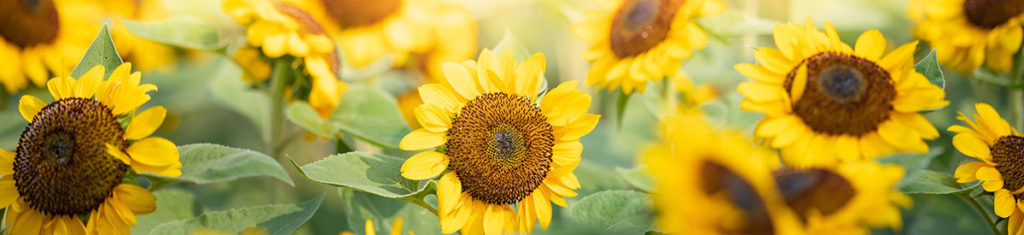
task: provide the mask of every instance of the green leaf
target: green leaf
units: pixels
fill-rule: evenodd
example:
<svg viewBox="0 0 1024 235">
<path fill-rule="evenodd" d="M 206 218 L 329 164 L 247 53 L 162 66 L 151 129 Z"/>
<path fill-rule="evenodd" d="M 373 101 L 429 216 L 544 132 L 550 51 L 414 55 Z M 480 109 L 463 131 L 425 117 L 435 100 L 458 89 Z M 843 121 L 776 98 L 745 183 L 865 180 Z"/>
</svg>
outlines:
<svg viewBox="0 0 1024 235">
<path fill-rule="evenodd" d="M 632 186 L 638 189 L 649 192 L 654 190 L 655 182 L 653 178 L 647 171 L 647 166 L 641 166 L 630 169 L 616 168 L 616 172 L 628 182 Z"/>
<path fill-rule="evenodd" d="M 402 116 L 395 100 L 392 96 L 382 91 L 357 85 L 353 85 L 344 93 L 336 110 L 326 122 L 330 133 L 344 132 L 371 143 L 384 147 L 397 148 L 399 142 L 410 130 Z M 308 116 L 310 113 L 302 113 Z"/>
<path fill-rule="evenodd" d="M 236 234 L 255 225 L 267 231 L 271 234 L 291 234 L 300 226 L 310 219 L 322 203 L 324 194 L 300 204 L 286 204 L 266 205 L 233 209 L 224 211 L 208 212 L 194 218 L 161 224 L 153 229 L 149 234 L 190 234 L 198 230 L 211 230 Z"/>
<path fill-rule="evenodd" d="M 972 189 L 972 187 L 963 188 L 952 177 L 946 174 L 928 170 L 921 170 L 916 173 L 910 175 L 904 178 L 898 185 L 899 190 L 907 194 L 951 194 L 963 192 Z"/>
<path fill-rule="evenodd" d="M 428 210 L 420 206 L 397 199 L 386 198 L 359 191 L 343 189 L 339 189 L 339 193 L 344 204 L 346 219 L 350 229 L 357 234 L 365 234 L 365 224 L 368 219 L 372 221 L 375 230 L 380 234 L 389 234 L 396 219 L 400 217 L 403 221 L 402 229 L 404 234 L 408 231 L 413 231 L 417 234 L 421 234 L 425 235 L 432 234 L 441 235 L 438 217 Z"/>
<path fill-rule="evenodd" d="M 493 49 L 493 50 L 496 55 L 500 55 L 506 51 L 512 51 L 514 55 L 516 61 L 523 61 L 530 57 L 531 55 L 529 51 L 526 48 L 516 37 L 509 29 L 506 29 L 502 40 L 497 43 Z"/>
<path fill-rule="evenodd" d="M 653 219 L 653 212 L 650 208 L 652 201 L 649 195 L 640 192 L 623 190 L 610 190 L 596 193 L 581 199 L 569 207 L 572 219 L 579 228 L 592 232 L 606 234 L 639 234 L 648 230 Z"/>
<path fill-rule="evenodd" d="M 339 187 L 346 187 L 389 198 L 407 198 L 415 196 L 426 188 L 426 183 L 421 184 L 416 181 L 407 179 L 401 176 L 400 170 L 404 160 L 396 157 L 380 154 L 361 152 L 350 152 L 348 153 L 332 155 L 318 161 L 304 165 L 300 167 L 293 161 L 300 172 L 307 178 L 316 182 Z"/>
<path fill-rule="evenodd" d="M 213 23 L 199 17 L 188 15 L 176 15 L 159 22 L 142 22 L 127 20 L 122 20 L 127 28 L 136 35 L 143 38 L 158 42 L 180 47 L 199 50 L 214 50 L 222 48 L 217 27 Z"/>
<path fill-rule="evenodd" d="M 282 166 L 274 159 L 262 153 L 246 149 L 234 148 L 213 144 L 191 144 L 179 147 L 182 166 L 182 175 L 172 180 L 204 184 L 229 181 L 243 177 L 266 176 L 276 178 L 291 185 L 295 185 Z"/>
<path fill-rule="evenodd" d="M 304 129 L 320 136 L 332 136 L 337 133 L 335 129 L 328 125 L 326 121 L 320 117 L 313 107 L 310 106 L 307 102 L 301 101 L 296 101 L 289 105 L 286 111 L 285 115 L 291 122 L 303 128 Z"/>
<path fill-rule="evenodd" d="M 945 81 L 943 73 L 937 61 L 936 52 L 934 49 L 930 53 L 923 58 L 914 66 L 915 70 L 925 76 L 931 83 L 936 85 L 945 90 Z"/>
<path fill-rule="evenodd" d="M 156 205 L 158 209 L 152 213 L 144 215 L 137 215 L 138 223 L 131 228 L 133 234 L 147 234 L 155 227 L 163 223 L 182 220 L 195 217 L 195 196 L 185 190 L 170 188 L 152 192 L 156 197 Z"/>
<path fill-rule="evenodd" d="M 929 152 L 924 154 L 918 153 L 907 153 L 895 154 L 880 158 L 875 161 L 885 164 L 895 164 L 904 167 L 909 174 L 911 174 L 919 170 L 924 169 L 930 164 L 933 159 L 945 152 L 945 148 L 940 146 L 931 148 Z"/>
<path fill-rule="evenodd" d="M 103 65 L 105 68 L 105 73 L 104 77 L 108 77 L 118 66 L 122 64 L 122 60 L 118 53 L 110 35 L 108 26 L 105 23 L 80 61 L 72 71 L 71 76 L 74 77 L 80 77 L 96 65 Z"/>
<path fill-rule="evenodd" d="M 264 142 L 269 142 L 270 138 L 270 98 L 264 93 L 258 90 L 252 89 L 242 81 L 241 77 L 242 71 L 231 63 L 226 63 L 217 73 L 212 76 L 213 78 L 209 85 L 209 90 L 214 100 L 219 104 L 237 112 L 247 118 L 259 131 Z"/>
</svg>

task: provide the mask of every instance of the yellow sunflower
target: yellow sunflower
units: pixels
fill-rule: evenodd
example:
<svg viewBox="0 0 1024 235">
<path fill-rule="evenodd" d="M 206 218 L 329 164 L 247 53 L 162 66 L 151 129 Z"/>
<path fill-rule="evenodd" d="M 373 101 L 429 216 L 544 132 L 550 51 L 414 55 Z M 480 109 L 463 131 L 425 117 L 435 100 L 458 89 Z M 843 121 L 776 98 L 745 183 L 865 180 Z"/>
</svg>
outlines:
<svg viewBox="0 0 1024 235">
<path fill-rule="evenodd" d="M 585 59 L 594 63 L 587 75 L 586 81 L 587 85 L 613 90 L 621 88 L 624 93 L 629 94 L 634 91 L 643 92 L 648 81 L 658 81 L 673 74 L 680 69 L 682 60 L 689 58 L 694 50 L 703 49 L 707 40 L 706 35 L 693 20 L 694 18 L 719 14 L 725 10 L 726 3 L 720 0 L 596 0 L 599 10 L 584 12 L 585 21 L 572 26 L 573 35 L 589 44 L 589 48 L 584 55 Z"/>
<path fill-rule="evenodd" d="M 770 150 L 753 146 L 750 140 L 735 132 L 718 132 L 699 115 L 670 115 L 661 122 L 663 141 L 645 150 L 641 155 L 642 161 L 647 164 L 652 175 L 658 183 L 654 193 L 654 205 L 658 212 L 656 221 L 659 227 L 671 234 L 734 234 L 758 232 L 773 232 L 777 234 L 788 234 L 799 233 L 800 227 L 795 215 L 789 210 L 777 190 L 769 170 L 779 166 L 778 157 Z"/>
<path fill-rule="evenodd" d="M 403 222 L 402 218 L 396 218 L 396 219 L 392 226 L 391 235 L 402 235 L 402 226 Z M 365 230 L 365 235 L 376 235 L 375 229 L 371 220 L 368 218 L 364 226 Z M 342 235 L 354 235 L 356 234 L 348 231 L 342 232 L 338 234 Z M 412 235 L 415 233 L 411 231 L 408 233 Z"/>
<path fill-rule="evenodd" d="M 102 17 L 109 17 L 114 22 L 111 31 L 113 39 L 116 43 L 117 50 L 124 60 L 132 62 L 139 70 L 147 70 L 164 67 L 173 63 L 177 58 L 177 52 L 172 47 L 137 36 L 128 29 L 121 20 L 148 21 L 158 21 L 167 18 L 168 14 L 162 5 L 163 1 L 148 0 L 144 1 L 134 0 L 76 0 L 87 2 L 102 9 Z M 101 23 L 103 19 L 98 19 L 97 24 Z"/>
<path fill-rule="evenodd" d="M 331 115 L 338 104 L 341 96 L 347 88 L 347 83 L 339 80 L 337 76 L 339 72 L 339 59 L 331 38 L 320 24 L 306 11 L 288 3 L 276 3 L 266 0 L 228 0 L 223 3 L 223 10 L 238 23 L 246 26 L 248 45 L 252 47 L 239 49 L 235 56 L 236 61 L 246 67 L 246 81 L 265 81 L 270 74 L 269 64 L 261 58 L 278 59 L 288 56 L 301 59 L 303 70 L 312 77 L 309 82 L 311 89 L 308 99 L 311 106 L 323 117 Z M 254 48 L 259 48 L 259 57 Z"/>
<path fill-rule="evenodd" d="M 1009 71 L 1012 66 L 1012 56 L 1020 49 L 1024 31 L 1022 31 L 1022 21 L 1024 14 L 1024 2 L 1018 1 L 961 0 L 912 0 L 907 7 L 907 13 L 910 18 L 919 23 L 914 30 L 916 36 L 928 42 L 935 48 L 939 62 L 950 66 L 963 73 L 969 73 L 983 64 L 994 70 L 1004 72 Z"/>
<path fill-rule="evenodd" d="M 436 20 L 432 13 L 438 6 L 436 0 L 282 0 L 308 11 L 317 21 L 322 23 L 330 34 L 336 38 L 347 62 L 357 68 L 362 68 L 377 61 L 390 54 L 395 65 L 404 64 L 410 53 L 425 52 L 432 43 L 430 35 L 432 22 Z"/>
<path fill-rule="evenodd" d="M 582 146 L 578 139 L 590 132 L 596 125 L 600 116 L 586 113 L 591 103 L 591 97 L 583 92 L 576 91 L 577 81 L 564 82 L 539 98 L 545 66 L 544 54 L 536 54 L 521 63 L 516 63 L 509 50 L 498 56 L 485 49 L 476 61 L 468 60 L 460 64 L 448 63 L 444 67 L 447 83 L 420 85 L 419 92 L 424 103 L 416 108 L 416 117 L 423 127 L 408 134 L 400 142 L 400 148 L 406 150 L 428 150 L 410 157 L 401 168 L 403 177 L 416 180 L 430 179 L 443 174 L 438 181 L 438 214 L 444 234 L 461 230 L 465 234 L 494 234 L 532 231 L 537 220 L 545 230 L 551 221 L 551 203 L 566 207 L 564 197 L 573 197 L 578 194 L 573 190 L 580 187 L 577 177 L 572 172 L 581 160 Z"/>
<path fill-rule="evenodd" d="M 778 48 L 759 48 L 754 53 L 758 64 L 741 63 L 735 66 L 736 70 L 754 81 L 740 83 L 737 90 L 746 97 L 741 102 L 742 109 L 767 114 L 756 127 L 756 137 L 767 138 L 773 147 L 781 148 L 784 162 L 789 166 L 832 165 L 842 160 L 868 159 L 895 152 L 928 152 L 928 145 L 923 141 L 938 138 L 938 131 L 918 111 L 940 108 L 947 105 L 944 91 L 930 82 L 913 68 L 916 42 L 905 44 L 885 55 L 886 40 L 877 30 L 870 30 L 859 36 L 854 49 L 842 42 L 830 22 L 825 22 L 825 32 L 818 31 L 809 20 L 806 25 L 792 23 L 775 25 L 774 38 Z"/>
<path fill-rule="evenodd" d="M 0 70 L 0 83 L 9 94 L 26 88 L 30 81 L 37 86 L 42 86 L 52 75 L 68 74 L 84 53 L 100 28 L 100 24 L 87 20 L 80 20 L 80 16 L 91 14 L 96 9 L 76 1 L 42 0 L 38 1 L 0 1 L 0 22 L 4 22 L 0 27 L 0 63 L 4 64 L 4 69 Z"/>
<path fill-rule="evenodd" d="M 959 183 L 965 183 L 981 180 L 985 191 L 994 192 L 994 213 L 1003 218 L 1009 217 L 1010 234 L 1017 234 L 1024 231 L 1020 228 L 1024 221 L 1024 217 L 1019 208 L 1024 206 L 1024 200 L 1020 200 L 1024 187 L 1024 169 L 1018 166 L 1024 162 L 1024 137 L 998 114 L 996 110 L 984 103 L 976 103 L 977 114 L 973 116 L 974 122 L 962 113 L 958 118 L 969 126 L 952 125 L 948 130 L 956 133 L 953 139 L 953 145 L 964 155 L 980 160 L 967 162 L 957 168 L 954 175 Z"/>
<path fill-rule="evenodd" d="M 151 98 L 146 92 L 157 90 L 153 84 L 140 84 L 141 73 L 130 73 L 131 65 L 126 63 L 115 69 L 108 80 L 103 81 L 104 67 L 96 66 L 79 78 L 59 77 L 49 80 L 46 85 L 55 101 L 48 104 L 31 95 L 22 96 L 18 110 L 29 123 L 22 134 L 15 153 L 0 151 L 0 196 L 0 204 L 6 207 L 6 223 L 10 234 L 33 234 L 58 232 L 72 234 L 127 234 L 137 221 L 134 215 L 150 213 L 156 209 L 154 194 L 124 178 L 129 169 L 135 172 L 175 177 L 181 175 L 178 150 L 174 143 L 159 137 L 147 137 L 161 125 L 166 114 L 166 108 L 158 106 L 139 112 L 135 110 Z M 87 226 L 78 218 L 83 215 L 89 215 Z"/>
</svg>

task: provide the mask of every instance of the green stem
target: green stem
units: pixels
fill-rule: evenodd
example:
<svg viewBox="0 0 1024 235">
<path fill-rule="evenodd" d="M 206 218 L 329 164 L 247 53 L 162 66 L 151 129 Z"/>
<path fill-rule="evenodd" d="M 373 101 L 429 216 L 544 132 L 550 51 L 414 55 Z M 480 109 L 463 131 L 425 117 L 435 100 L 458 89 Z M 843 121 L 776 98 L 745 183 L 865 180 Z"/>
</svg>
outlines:
<svg viewBox="0 0 1024 235">
<path fill-rule="evenodd" d="M 433 208 L 433 207 L 422 200 L 423 199 L 417 198 L 404 198 L 402 199 L 413 203 L 422 207 L 439 216 L 437 209 Z"/>
<path fill-rule="evenodd" d="M 283 106 L 285 98 L 284 93 L 290 70 L 289 65 L 289 60 L 283 59 L 279 59 L 275 61 L 271 78 L 271 91 L 270 98 L 272 102 L 271 111 L 270 135 L 269 142 L 267 145 L 268 153 L 276 159 L 280 158 L 279 153 L 280 149 L 276 147 L 280 142 L 283 126 Z"/>
<path fill-rule="evenodd" d="M 957 195 L 966 200 L 984 219 L 986 223 L 992 232 L 996 235 L 1000 235 L 1002 234 L 996 226 L 992 219 L 988 216 L 988 212 L 972 197 L 968 195 L 970 194 L 966 192 L 964 193 L 958 193 Z"/>
</svg>

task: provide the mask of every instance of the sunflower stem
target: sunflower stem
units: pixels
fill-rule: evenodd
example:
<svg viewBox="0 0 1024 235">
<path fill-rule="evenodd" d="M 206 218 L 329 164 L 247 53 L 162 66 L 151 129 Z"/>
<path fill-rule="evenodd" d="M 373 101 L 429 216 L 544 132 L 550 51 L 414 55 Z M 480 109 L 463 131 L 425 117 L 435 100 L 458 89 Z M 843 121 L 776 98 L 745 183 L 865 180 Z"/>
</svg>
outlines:
<svg viewBox="0 0 1024 235">
<path fill-rule="evenodd" d="M 1009 104 L 1012 114 L 1013 120 L 1012 125 L 1019 130 L 1024 126 L 1024 88 L 1012 86 L 1008 86 L 1007 88 L 1009 99 Z M 1014 55 L 1012 61 L 1012 67 L 1010 73 L 1010 84 L 1021 84 L 1024 80 L 1024 75 L 1021 74 L 1022 51 L 1018 50 Z"/>
<path fill-rule="evenodd" d="M 424 208 L 428 210 L 434 214 L 439 216 L 437 209 L 423 201 L 422 198 L 416 197 L 418 198 L 404 198 L 402 199 L 411 202 Z"/>
<path fill-rule="evenodd" d="M 265 146 L 266 152 L 276 160 L 281 161 L 283 148 L 279 145 L 281 141 L 283 126 L 283 106 L 285 98 L 284 94 L 287 81 L 291 69 L 289 68 L 290 60 L 281 58 L 274 62 L 273 73 L 271 76 L 270 99 L 272 103 L 271 106 L 270 134 L 269 139 Z M 270 179 L 264 184 L 268 187 L 269 195 L 268 199 L 270 203 L 276 203 L 278 195 L 277 184 Z"/>
<path fill-rule="evenodd" d="M 969 195 L 969 191 L 964 193 L 957 193 L 957 195 L 966 200 L 984 219 L 986 223 L 994 235 L 1000 235 L 1002 234 L 997 227 L 994 221 L 990 217 L 987 212 L 974 198 Z"/>
</svg>

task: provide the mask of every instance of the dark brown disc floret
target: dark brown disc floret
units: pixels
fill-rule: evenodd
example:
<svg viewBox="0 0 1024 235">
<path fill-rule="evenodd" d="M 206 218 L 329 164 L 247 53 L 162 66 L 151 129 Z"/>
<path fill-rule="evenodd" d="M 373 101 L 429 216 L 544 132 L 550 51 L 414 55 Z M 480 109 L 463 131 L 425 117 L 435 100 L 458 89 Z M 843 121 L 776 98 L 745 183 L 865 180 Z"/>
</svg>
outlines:
<svg viewBox="0 0 1024 235">
<path fill-rule="evenodd" d="M 682 0 L 625 0 L 618 9 L 612 20 L 609 37 L 611 50 L 617 57 L 622 58 L 636 56 L 653 48 L 666 39 L 671 28 L 673 20 L 683 2 Z"/>
<path fill-rule="evenodd" d="M 834 52 L 821 52 L 805 59 L 802 63 L 807 65 L 807 79 L 805 88 L 800 99 L 793 104 L 793 112 L 815 132 L 833 135 L 848 135 L 857 136 L 877 130 L 878 126 L 889 118 L 890 113 L 893 109 L 891 102 L 896 98 L 897 94 L 889 73 L 874 62 L 853 55 Z M 784 85 L 787 92 L 793 93 L 792 85 L 798 69 L 794 68 L 787 76 Z"/>
</svg>

